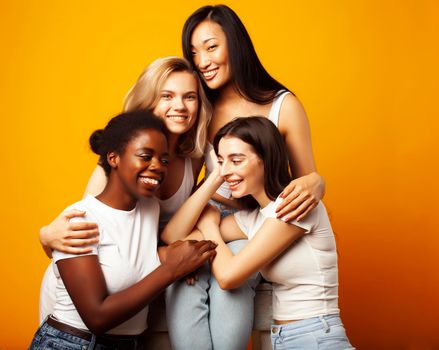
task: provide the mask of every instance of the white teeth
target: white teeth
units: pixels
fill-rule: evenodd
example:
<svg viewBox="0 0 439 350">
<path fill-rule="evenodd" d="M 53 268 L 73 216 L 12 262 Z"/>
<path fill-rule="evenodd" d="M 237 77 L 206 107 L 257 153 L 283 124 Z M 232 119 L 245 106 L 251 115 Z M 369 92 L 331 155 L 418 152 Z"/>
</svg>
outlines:
<svg viewBox="0 0 439 350">
<path fill-rule="evenodd" d="M 185 115 L 168 115 L 168 118 L 180 121 L 186 120 L 187 118 L 187 116 Z"/>
<path fill-rule="evenodd" d="M 235 186 L 238 185 L 241 181 L 233 181 L 229 182 L 230 187 L 231 186 Z"/>
<path fill-rule="evenodd" d="M 146 177 L 141 177 L 140 180 L 145 183 L 154 185 L 158 185 L 159 183 L 160 182 L 156 179 L 154 179 Z"/>
<path fill-rule="evenodd" d="M 204 72 L 203 71 L 203 76 L 206 78 L 210 78 L 215 75 L 218 70 L 218 68 L 216 68 L 216 69 Z"/>
</svg>

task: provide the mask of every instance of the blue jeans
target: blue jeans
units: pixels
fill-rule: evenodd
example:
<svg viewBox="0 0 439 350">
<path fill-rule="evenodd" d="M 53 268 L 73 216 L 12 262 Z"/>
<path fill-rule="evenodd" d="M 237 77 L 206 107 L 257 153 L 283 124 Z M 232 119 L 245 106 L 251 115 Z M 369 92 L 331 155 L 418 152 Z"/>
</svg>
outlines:
<svg viewBox="0 0 439 350">
<path fill-rule="evenodd" d="M 193 286 L 187 285 L 184 280 L 176 282 L 166 289 L 166 309 L 169 335 L 173 350 L 242 350 L 246 348 L 252 330 L 255 288 L 261 276 L 258 272 L 240 287 L 233 290 L 222 290 L 213 276 L 211 276 L 209 267 L 206 263 L 198 273 L 198 280 Z M 229 248 L 235 253 L 239 252 L 247 244 L 248 240 L 239 240 L 228 243 Z"/>
<path fill-rule="evenodd" d="M 319 350 L 335 350 L 354 349 L 347 338 L 342 322 L 338 314 L 310 318 L 283 325 L 272 325 L 271 330 L 272 350 L 292 350 L 296 349 Z"/>
<path fill-rule="evenodd" d="M 86 340 L 81 338 L 59 330 L 49 325 L 44 321 L 35 334 L 31 344 L 28 350 L 50 350 L 54 349 L 71 350 L 87 350 L 91 349 L 98 350 L 114 350 L 115 348 L 111 346 L 107 346 L 100 344 L 96 344 L 96 336 L 92 335 L 91 341 Z M 143 349 L 143 343 L 134 340 L 132 350 L 139 350 Z"/>
</svg>

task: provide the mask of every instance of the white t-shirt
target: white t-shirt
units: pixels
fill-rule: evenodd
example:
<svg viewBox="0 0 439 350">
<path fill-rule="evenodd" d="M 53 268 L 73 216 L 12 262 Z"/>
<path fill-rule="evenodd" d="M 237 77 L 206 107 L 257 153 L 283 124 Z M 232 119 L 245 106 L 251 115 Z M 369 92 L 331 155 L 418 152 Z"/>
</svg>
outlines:
<svg viewBox="0 0 439 350">
<path fill-rule="evenodd" d="M 323 315 L 339 313 L 338 302 L 338 278 L 337 257 L 335 241 L 331 226 L 323 202 L 319 203 L 301 222 L 294 221 L 290 223 L 305 230 L 305 235 L 296 241 L 271 263 L 260 271 L 266 280 L 273 282 L 273 318 L 277 320 L 298 320 Z M 251 239 L 256 235 L 266 218 L 276 218 L 276 209 L 282 200 L 279 198 L 262 209 L 256 209 L 252 211 L 240 211 L 234 214 L 237 223 L 241 230 Z"/>
<path fill-rule="evenodd" d="M 93 246 L 93 251 L 89 255 L 97 255 L 104 275 L 109 293 L 112 294 L 132 286 L 158 267 L 160 263 L 157 253 L 157 241 L 159 206 L 156 198 L 146 199 L 141 199 L 133 210 L 129 211 L 118 210 L 108 206 L 92 196 L 87 196 L 86 198 L 70 206 L 65 210 L 77 209 L 86 211 L 86 217 L 73 219 L 70 221 L 77 221 L 97 222 L 99 229 L 99 243 Z M 69 254 L 53 251 L 53 265 L 57 279 L 56 292 L 56 301 L 53 314 L 59 321 L 80 329 L 87 329 L 76 309 L 67 291 L 56 267 L 56 262 L 63 259 L 72 258 L 78 258 L 78 255 Z M 127 321 L 108 331 L 109 334 L 140 334 L 145 330 L 148 307 L 146 307 Z"/>
</svg>

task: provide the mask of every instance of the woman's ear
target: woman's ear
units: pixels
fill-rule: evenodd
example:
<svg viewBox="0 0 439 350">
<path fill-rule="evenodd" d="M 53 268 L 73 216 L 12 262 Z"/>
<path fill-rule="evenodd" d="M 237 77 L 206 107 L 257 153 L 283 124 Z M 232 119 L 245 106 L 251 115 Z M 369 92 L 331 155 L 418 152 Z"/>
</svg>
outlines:
<svg viewBox="0 0 439 350">
<path fill-rule="evenodd" d="M 120 159 L 119 155 L 115 152 L 113 151 L 107 153 L 107 161 L 111 167 L 113 169 L 117 169 Z"/>
</svg>

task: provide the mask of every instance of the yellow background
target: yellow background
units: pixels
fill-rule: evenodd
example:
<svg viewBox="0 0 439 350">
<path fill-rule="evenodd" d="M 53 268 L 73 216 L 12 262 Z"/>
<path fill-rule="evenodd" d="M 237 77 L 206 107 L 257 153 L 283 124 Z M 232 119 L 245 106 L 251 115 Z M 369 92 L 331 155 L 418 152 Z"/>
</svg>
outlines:
<svg viewBox="0 0 439 350">
<path fill-rule="evenodd" d="M 432 214 L 438 209 L 438 104 L 438 4 L 436 0 L 398 1 L 285 1 L 272 2 L 226 1 L 242 19 L 267 70 L 297 94 L 304 104 L 311 123 L 314 149 L 319 170 L 327 182 L 326 202 L 338 240 L 340 268 L 340 301 L 343 319 L 352 343 L 361 349 L 439 349 L 437 332 L 439 305 L 438 230 Z M 88 135 L 121 109 L 122 97 L 147 63 L 160 56 L 181 54 L 180 37 L 184 20 L 205 1 L 32 1 L 3 2 L 0 6 L 0 35 L 1 177 L 2 206 L 0 211 L 2 228 L 1 279 L 0 349 L 25 349 L 37 327 L 39 283 L 48 261 L 38 243 L 39 227 L 49 222 L 67 205 L 81 198 L 86 183 L 97 159 L 88 149 Z"/>
</svg>

